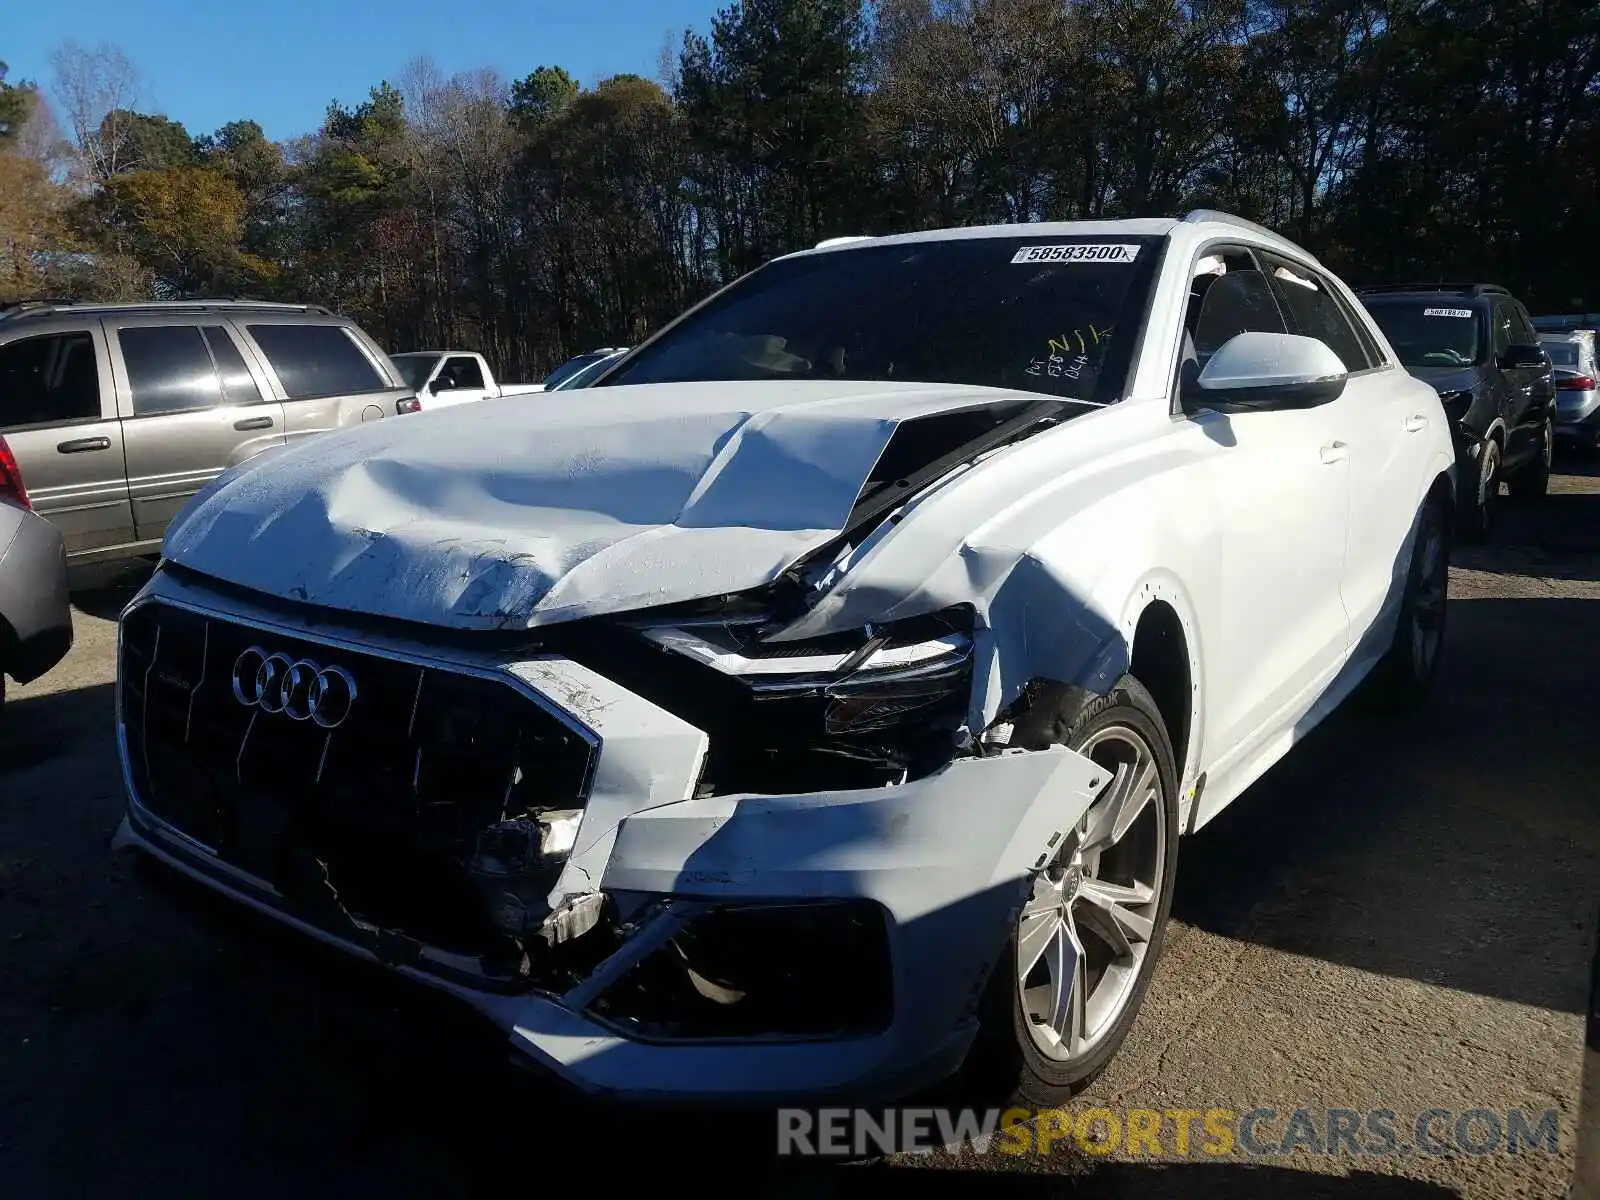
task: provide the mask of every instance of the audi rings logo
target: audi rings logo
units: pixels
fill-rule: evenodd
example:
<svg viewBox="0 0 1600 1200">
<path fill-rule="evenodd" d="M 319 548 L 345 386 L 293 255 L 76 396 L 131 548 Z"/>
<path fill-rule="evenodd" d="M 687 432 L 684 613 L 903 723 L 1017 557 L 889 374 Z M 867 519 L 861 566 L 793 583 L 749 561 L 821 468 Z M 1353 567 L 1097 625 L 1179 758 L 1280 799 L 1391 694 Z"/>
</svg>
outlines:
<svg viewBox="0 0 1600 1200">
<path fill-rule="evenodd" d="M 259 646 L 252 646 L 241 653 L 234 665 L 232 675 L 232 693 L 241 704 L 272 714 L 282 714 L 296 721 L 312 721 L 319 727 L 330 730 L 338 727 L 347 719 L 357 696 L 356 684 L 351 675 L 341 667 L 324 667 L 307 659 L 296 660 L 283 653 L 269 653 Z"/>
</svg>

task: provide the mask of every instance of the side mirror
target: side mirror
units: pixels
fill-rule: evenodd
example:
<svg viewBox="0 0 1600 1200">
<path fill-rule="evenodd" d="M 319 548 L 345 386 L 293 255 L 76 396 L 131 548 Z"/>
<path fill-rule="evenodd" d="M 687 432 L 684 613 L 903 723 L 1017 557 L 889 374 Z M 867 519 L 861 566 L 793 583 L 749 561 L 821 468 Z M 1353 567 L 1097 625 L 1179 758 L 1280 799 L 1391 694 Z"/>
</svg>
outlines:
<svg viewBox="0 0 1600 1200">
<path fill-rule="evenodd" d="M 1550 365 L 1549 360 L 1542 347 L 1535 345 L 1512 345 L 1500 357 L 1499 364 L 1502 369 L 1542 368 Z"/>
<path fill-rule="evenodd" d="M 435 379 L 428 384 L 426 389 L 429 394 L 437 394 L 450 389 L 450 384 L 448 380 L 442 377 Z"/>
<path fill-rule="evenodd" d="M 1208 409 L 1224 413 L 1312 408 L 1330 402 L 1342 394 L 1347 380 L 1347 369 L 1335 353 L 1321 340 L 1305 336 L 1251 331 L 1240 333 L 1223 344 L 1212 356 L 1197 378 L 1183 390 L 1180 400 L 1186 413 Z"/>
</svg>

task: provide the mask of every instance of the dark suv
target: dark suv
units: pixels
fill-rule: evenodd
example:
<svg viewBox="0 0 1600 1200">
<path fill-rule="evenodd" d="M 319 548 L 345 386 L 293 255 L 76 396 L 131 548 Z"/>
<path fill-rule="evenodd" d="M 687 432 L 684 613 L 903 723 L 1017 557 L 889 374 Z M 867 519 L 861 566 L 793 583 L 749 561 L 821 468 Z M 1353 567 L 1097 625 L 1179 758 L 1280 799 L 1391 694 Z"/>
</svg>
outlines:
<svg viewBox="0 0 1600 1200">
<path fill-rule="evenodd" d="M 1440 284 L 1389 285 L 1362 289 L 1357 293 L 1410 373 L 1436 388 L 1451 419 L 1457 447 L 1461 533 L 1478 541 L 1487 535 L 1502 480 L 1514 496 L 1543 496 L 1547 490 L 1554 442 L 1555 392 L 1552 365 L 1524 306 L 1505 288 L 1490 284 Z"/>
</svg>

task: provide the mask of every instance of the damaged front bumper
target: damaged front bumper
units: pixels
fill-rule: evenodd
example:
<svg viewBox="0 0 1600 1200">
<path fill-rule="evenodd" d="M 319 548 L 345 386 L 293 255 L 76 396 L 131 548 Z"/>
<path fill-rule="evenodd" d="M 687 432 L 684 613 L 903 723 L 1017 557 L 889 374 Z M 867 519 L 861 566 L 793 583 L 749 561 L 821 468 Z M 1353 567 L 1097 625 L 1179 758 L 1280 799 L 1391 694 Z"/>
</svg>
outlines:
<svg viewBox="0 0 1600 1200">
<path fill-rule="evenodd" d="M 594 742 L 595 756 L 572 846 L 551 892 L 545 936 L 588 953 L 560 974 L 536 972 L 518 986 L 484 974 L 459 947 L 440 947 L 351 913 L 312 913 L 278 886 L 158 815 L 140 794 L 129 745 L 148 731 L 130 726 L 119 679 L 119 736 L 131 797 L 116 843 L 135 846 L 219 891 L 341 949 L 453 994 L 501 1026 L 518 1055 L 588 1093 L 629 1100 L 740 1103 L 896 1096 L 943 1077 L 959 1067 L 974 1034 L 978 1001 L 1025 895 L 1027 877 L 1089 806 L 1105 771 L 1065 748 L 958 759 L 924 778 L 894 786 L 786 795 L 695 796 L 695 785 L 708 748 L 705 733 L 582 666 L 556 656 L 499 659 L 362 635 L 363 653 L 427 659 L 433 670 L 493 675 L 568 716 Z M 141 598 L 201 609 L 268 639 L 279 635 L 319 641 L 333 655 L 356 642 L 327 627 L 314 632 L 230 600 L 226 606 L 160 574 Z M 206 687 L 203 665 L 190 702 Z"/>
</svg>

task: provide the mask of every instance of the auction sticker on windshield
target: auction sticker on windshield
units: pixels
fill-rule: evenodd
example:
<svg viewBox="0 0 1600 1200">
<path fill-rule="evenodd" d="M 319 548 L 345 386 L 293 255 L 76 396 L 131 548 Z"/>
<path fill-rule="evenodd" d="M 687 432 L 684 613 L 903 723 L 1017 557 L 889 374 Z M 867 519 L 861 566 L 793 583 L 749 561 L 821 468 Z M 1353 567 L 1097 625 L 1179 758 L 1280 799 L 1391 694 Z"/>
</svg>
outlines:
<svg viewBox="0 0 1600 1200">
<path fill-rule="evenodd" d="M 1443 317 L 1464 319 L 1473 317 L 1473 311 L 1468 309 L 1444 308 L 1426 308 L 1422 314 L 1426 317 Z"/>
<path fill-rule="evenodd" d="M 1133 244 L 1066 244 L 1062 245 L 1027 246 L 1017 250 L 1010 262 L 1017 264 L 1069 262 L 1093 262 L 1130 263 L 1136 260 L 1140 247 Z"/>
</svg>

